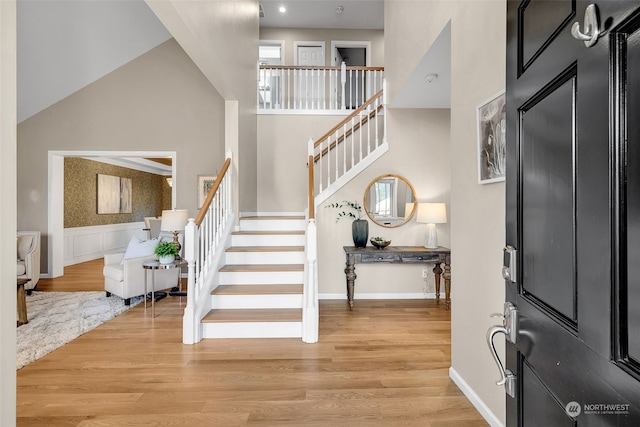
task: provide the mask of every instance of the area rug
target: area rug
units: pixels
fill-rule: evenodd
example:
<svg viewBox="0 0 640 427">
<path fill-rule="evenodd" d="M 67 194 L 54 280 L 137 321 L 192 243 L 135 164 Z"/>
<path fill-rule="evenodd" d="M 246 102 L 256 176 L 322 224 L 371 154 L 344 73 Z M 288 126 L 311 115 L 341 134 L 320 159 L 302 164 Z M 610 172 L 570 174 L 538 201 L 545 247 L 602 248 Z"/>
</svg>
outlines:
<svg viewBox="0 0 640 427">
<path fill-rule="evenodd" d="M 115 297 L 106 297 L 105 292 L 34 292 L 30 296 L 26 296 L 27 310 L 29 323 L 17 328 L 17 370 L 38 359 L 129 309 L 142 301 L 142 297 L 131 298 L 131 306 L 126 306 L 121 298 Z"/>
</svg>

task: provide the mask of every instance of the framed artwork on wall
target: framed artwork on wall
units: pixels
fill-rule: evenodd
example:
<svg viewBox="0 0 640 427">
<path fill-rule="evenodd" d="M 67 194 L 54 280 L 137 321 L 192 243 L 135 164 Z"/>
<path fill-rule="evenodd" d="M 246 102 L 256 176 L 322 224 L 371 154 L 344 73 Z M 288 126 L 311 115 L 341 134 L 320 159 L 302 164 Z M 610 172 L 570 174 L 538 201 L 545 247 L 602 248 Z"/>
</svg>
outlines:
<svg viewBox="0 0 640 427">
<path fill-rule="evenodd" d="M 115 176 L 101 174 L 97 174 L 97 214 L 104 214 L 132 213 L 132 180 L 129 178 L 122 178 Z"/>
<path fill-rule="evenodd" d="M 198 209 L 200 209 L 204 203 L 204 202 L 216 179 L 216 176 L 202 175 L 198 175 Z"/>
<path fill-rule="evenodd" d="M 119 213 L 132 213 L 132 180 L 129 178 L 120 178 L 120 209 Z"/>
<path fill-rule="evenodd" d="M 506 131 L 505 108 L 505 101 L 504 90 L 495 96 L 484 102 L 477 107 L 478 139 L 478 183 L 485 184 L 503 181 L 505 180 L 506 159 Z"/>
</svg>

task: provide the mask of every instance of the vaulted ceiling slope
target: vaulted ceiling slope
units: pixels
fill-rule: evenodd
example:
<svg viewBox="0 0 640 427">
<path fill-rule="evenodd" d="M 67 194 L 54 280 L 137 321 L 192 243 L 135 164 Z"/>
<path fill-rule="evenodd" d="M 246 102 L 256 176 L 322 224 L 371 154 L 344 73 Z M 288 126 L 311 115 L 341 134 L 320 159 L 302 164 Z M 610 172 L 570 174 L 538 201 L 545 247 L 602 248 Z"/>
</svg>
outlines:
<svg viewBox="0 0 640 427">
<path fill-rule="evenodd" d="M 157 46 L 171 38 L 170 34 L 142 0 L 117 1 L 39 0 L 17 0 L 17 64 L 18 122 L 25 120 Z"/>
</svg>

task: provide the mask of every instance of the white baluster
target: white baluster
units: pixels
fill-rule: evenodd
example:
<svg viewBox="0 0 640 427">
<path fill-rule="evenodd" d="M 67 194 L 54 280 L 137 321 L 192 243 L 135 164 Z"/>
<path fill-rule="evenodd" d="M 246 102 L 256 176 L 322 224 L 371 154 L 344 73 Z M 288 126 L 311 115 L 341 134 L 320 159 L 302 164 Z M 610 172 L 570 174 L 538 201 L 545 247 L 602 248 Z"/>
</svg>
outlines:
<svg viewBox="0 0 640 427">
<path fill-rule="evenodd" d="M 355 130 L 355 117 L 352 117 L 351 122 L 351 167 L 353 167 L 355 163 L 355 149 L 356 151 L 355 142 L 354 132 Z M 345 145 L 346 143 L 346 137 L 345 139 Z"/>
<path fill-rule="evenodd" d="M 384 112 L 383 121 L 383 142 L 387 142 L 387 116 L 386 111 L 387 107 L 387 98 L 386 79 L 383 78 L 382 83 L 383 92 L 382 99 L 382 103 Z"/>
<path fill-rule="evenodd" d="M 335 140 L 335 171 L 334 182 L 338 179 L 339 173 L 339 157 L 338 136 L 339 138 L 338 130 L 336 130 L 336 132 L 334 136 Z M 330 145 L 327 147 L 330 148 Z"/>
<path fill-rule="evenodd" d="M 346 69 L 346 63 L 343 61 L 341 64 L 341 92 L 342 96 L 341 101 L 341 109 L 346 109 L 346 88 L 345 90 L 347 78 Z"/>
<path fill-rule="evenodd" d="M 359 136 L 359 161 L 362 161 L 363 155 L 363 151 L 362 147 L 363 143 L 363 132 L 362 125 L 363 127 L 362 121 L 364 117 L 363 116 L 361 112 L 360 119 L 360 124 L 358 132 Z"/>
<path fill-rule="evenodd" d="M 347 157 L 347 143 L 346 135 L 347 133 L 346 122 L 343 126 L 343 142 L 342 140 L 343 146 L 343 174 L 346 173 Z M 336 147 L 337 151 L 338 147 Z"/>
</svg>

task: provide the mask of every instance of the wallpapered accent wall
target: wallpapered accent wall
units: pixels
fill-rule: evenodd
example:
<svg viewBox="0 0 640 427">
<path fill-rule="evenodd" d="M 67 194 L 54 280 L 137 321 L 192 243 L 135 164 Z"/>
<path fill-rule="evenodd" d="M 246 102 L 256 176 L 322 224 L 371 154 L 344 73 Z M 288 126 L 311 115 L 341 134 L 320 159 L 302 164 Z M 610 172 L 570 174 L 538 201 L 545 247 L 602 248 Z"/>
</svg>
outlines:
<svg viewBox="0 0 640 427">
<path fill-rule="evenodd" d="M 171 190 L 164 177 L 158 175 L 85 159 L 68 157 L 64 159 L 64 228 L 124 223 L 143 221 L 145 216 L 160 216 L 163 209 L 171 209 Z M 104 174 L 132 179 L 132 214 L 97 214 L 97 174 Z"/>
</svg>

